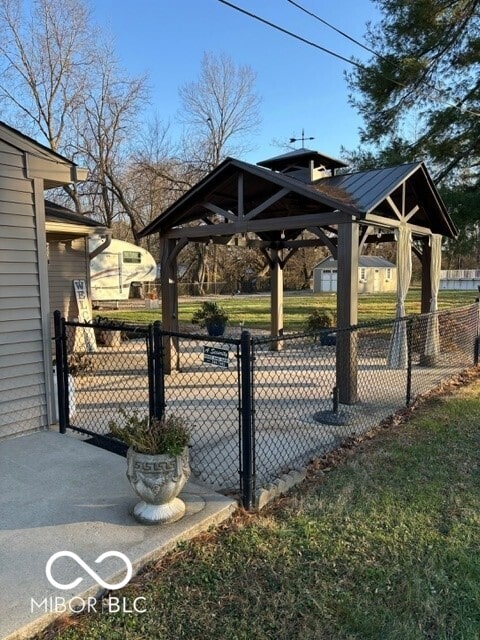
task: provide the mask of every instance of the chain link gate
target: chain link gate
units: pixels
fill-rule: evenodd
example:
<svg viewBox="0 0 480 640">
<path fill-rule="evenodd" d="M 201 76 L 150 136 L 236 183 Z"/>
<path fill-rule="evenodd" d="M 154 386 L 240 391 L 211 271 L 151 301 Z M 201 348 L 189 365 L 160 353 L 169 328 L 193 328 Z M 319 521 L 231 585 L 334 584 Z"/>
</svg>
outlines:
<svg viewBox="0 0 480 640">
<path fill-rule="evenodd" d="M 193 475 L 209 484 L 215 489 L 239 495 L 244 506 L 252 509 L 254 492 L 253 471 L 254 467 L 252 410 L 251 341 L 248 332 L 241 339 L 215 338 L 197 334 L 162 332 L 160 322 L 145 326 L 107 321 L 79 322 L 65 320 L 57 310 L 54 314 L 58 415 L 60 432 L 74 431 L 87 437 L 88 442 L 126 456 L 126 446 L 109 434 L 109 423 L 122 421 L 121 409 L 132 410 L 161 419 L 165 412 L 171 412 L 185 419 L 190 428 L 190 458 Z M 165 375 L 163 363 L 163 344 L 166 339 L 174 340 L 178 349 L 177 370 Z"/>
<path fill-rule="evenodd" d="M 216 490 L 238 495 L 245 509 L 253 508 L 259 490 L 340 445 L 347 439 L 362 433 L 463 369 L 478 363 L 479 304 L 394 320 L 358 325 L 341 331 L 354 332 L 358 356 L 357 378 L 358 403 L 343 406 L 335 393 L 337 378 L 335 345 L 329 340 L 323 345 L 322 333 L 284 335 L 277 339 L 281 344 L 277 351 L 271 336 L 254 336 L 244 330 L 239 337 L 212 338 L 201 334 L 163 332 L 159 323 L 143 326 L 111 322 L 78 323 L 66 321 L 55 312 L 55 335 L 60 432 L 71 429 L 88 437 L 90 441 L 124 455 L 126 447 L 109 435 L 108 422 L 121 419 L 119 408 L 125 407 L 159 418 L 167 411 L 183 417 L 191 427 L 190 459 L 193 474 Z M 394 366 L 390 360 L 393 334 L 405 336 L 406 358 L 402 366 Z M 174 342 L 177 362 L 168 375 L 164 370 L 164 343 L 167 339 Z M 93 340 L 92 331 L 100 346 L 95 353 L 85 348 Z"/>
</svg>

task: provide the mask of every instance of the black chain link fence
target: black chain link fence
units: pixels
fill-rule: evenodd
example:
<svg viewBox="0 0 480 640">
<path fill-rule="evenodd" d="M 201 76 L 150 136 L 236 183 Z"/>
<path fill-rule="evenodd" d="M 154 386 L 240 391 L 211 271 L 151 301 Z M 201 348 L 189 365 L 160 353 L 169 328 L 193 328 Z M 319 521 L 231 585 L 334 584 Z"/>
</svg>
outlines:
<svg viewBox="0 0 480 640">
<path fill-rule="evenodd" d="M 184 418 L 190 426 L 190 461 L 193 474 L 217 488 L 232 492 L 238 491 L 240 462 L 239 443 L 241 429 L 239 408 L 240 386 L 240 341 L 233 338 L 213 338 L 203 335 L 183 333 L 170 334 L 177 354 L 176 368 L 169 374 L 164 376 L 166 411 L 174 413 Z"/>
<path fill-rule="evenodd" d="M 269 482 L 293 468 L 303 466 L 313 458 L 337 447 L 348 437 L 365 432 L 401 408 L 411 403 L 417 396 L 434 388 L 457 372 L 474 364 L 478 330 L 478 304 L 435 313 L 409 317 L 396 321 L 359 325 L 345 331 L 352 334 L 358 361 L 356 369 L 357 401 L 352 404 L 341 404 L 338 387 L 342 380 L 336 369 L 337 360 L 336 343 L 340 338 L 342 331 L 324 331 L 316 335 L 302 334 L 282 337 L 275 341 L 270 338 L 254 339 L 254 381 L 256 486 Z"/>
<path fill-rule="evenodd" d="M 240 493 L 245 506 L 251 506 L 254 492 L 280 476 L 339 446 L 346 438 L 364 432 L 456 373 L 478 362 L 479 304 L 391 321 L 360 325 L 344 331 L 326 330 L 316 334 L 285 335 L 277 339 L 247 332 L 218 339 L 193 333 L 162 333 L 159 325 L 139 326 L 100 321 L 89 324 L 67 322 L 56 317 L 59 417 L 61 431 L 70 428 L 86 435 L 96 443 L 121 453 L 126 449 L 109 435 L 108 422 L 122 420 L 118 409 L 137 410 L 141 415 L 177 414 L 189 422 L 191 433 L 190 459 L 193 475 L 223 492 Z M 355 402 L 343 404 L 341 389 L 346 384 L 342 372 L 337 371 L 337 342 L 348 339 L 357 362 L 353 381 Z M 172 372 L 167 374 L 163 368 L 162 352 L 165 340 L 170 341 L 173 354 Z"/>
</svg>

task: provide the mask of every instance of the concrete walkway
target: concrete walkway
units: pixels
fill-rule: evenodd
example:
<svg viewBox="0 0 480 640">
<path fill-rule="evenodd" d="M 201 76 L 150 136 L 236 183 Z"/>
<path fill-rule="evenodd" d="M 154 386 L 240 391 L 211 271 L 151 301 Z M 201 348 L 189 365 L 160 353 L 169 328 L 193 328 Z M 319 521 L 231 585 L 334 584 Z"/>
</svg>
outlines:
<svg viewBox="0 0 480 640">
<path fill-rule="evenodd" d="M 88 444 L 74 437 L 53 432 L 44 431 L 0 441 L 0 639 L 25 638 L 45 626 L 61 613 L 62 606 L 70 601 L 77 608 L 88 605 L 97 610 L 96 601 L 101 591 L 98 581 L 73 557 L 60 557 L 51 565 L 51 575 L 61 586 L 78 581 L 75 587 L 61 590 L 51 584 L 46 575 L 46 565 L 52 554 L 63 551 L 73 552 L 110 585 L 122 581 L 126 574 L 126 564 L 120 557 L 109 557 L 95 565 L 95 561 L 101 554 L 113 550 L 125 554 L 132 564 L 134 572 L 148 561 L 159 557 L 174 547 L 177 542 L 190 538 L 229 517 L 236 507 L 235 501 L 193 482 L 188 483 L 181 495 L 187 507 L 186 516 L 177 523 L 160 526 L 139 525 L 128 513 L 137 500 L 126 478 L 126 461 L 121 457 Z M 135 603 L 123 603 L 128 609 Z M 113 591 L 111 595 L 118 596 L 121 592 Z"/>
</svg>

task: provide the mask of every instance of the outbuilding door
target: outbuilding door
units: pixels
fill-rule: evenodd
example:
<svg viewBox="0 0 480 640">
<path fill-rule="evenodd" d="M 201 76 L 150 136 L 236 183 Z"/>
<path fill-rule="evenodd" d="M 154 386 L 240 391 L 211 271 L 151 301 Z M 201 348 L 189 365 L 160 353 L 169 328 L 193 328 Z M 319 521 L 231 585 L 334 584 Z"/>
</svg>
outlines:
<svg viewBox="0 0 480 640">
<path fill-rule="evenodd" d="M 321 273 L 321 290 L 324 292 L 337 292 L 337 269 L 324 269 Z"/>
</svg>

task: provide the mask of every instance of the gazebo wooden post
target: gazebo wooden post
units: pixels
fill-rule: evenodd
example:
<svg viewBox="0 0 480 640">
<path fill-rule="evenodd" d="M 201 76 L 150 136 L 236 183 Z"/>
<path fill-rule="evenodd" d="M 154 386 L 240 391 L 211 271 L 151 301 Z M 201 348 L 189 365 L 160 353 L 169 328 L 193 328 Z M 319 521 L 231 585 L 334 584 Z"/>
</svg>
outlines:
<svg viewBox="0 0 480 640">
<path fill-rule="evenodd" d="M 279 351 L 283 350 L 283 341 L 278 339 L 283 336 L 283 267 L 280 255 L 278 250 L 271 250 L 270 272 L 271 286 L 271 351 Z"/>
<path fill-rule="evenodd" d="M 422 237 L 422 249 L 420 258 L 421 262 L 421 313 L 428 313 L 430 310 L 431 288 L 431 255 L 430 236 Z"/>
<path fill-rule="evenodd" d="M 178 300 L 176 246 L 176 241 L 171 239 L 160 237 L 161 264 L 161 288 L 162 310 L 162 330 L 174 332 L 178 331 Z M 173 369 L 177 368 L 178 360 L 178 339 L 168 335 L 163 335 L 163 344 L 164 372 L 169 375 Z"/>
<path fill-rule="evenodd" d="M 346 404 L 353 404 L 357 402 L 357 371 L 358 367 L 357 348 L 357 335 L 355 331 L 348 331 L 347 328 L 357 324 L 358 286 L 359 232 L 359 226 L 356 222 L 338 224 L 338 261 L 337 294 L 337 326 L 338 330 L 336 341 L 336 384 L 340 402 Z"/>
</svg>

